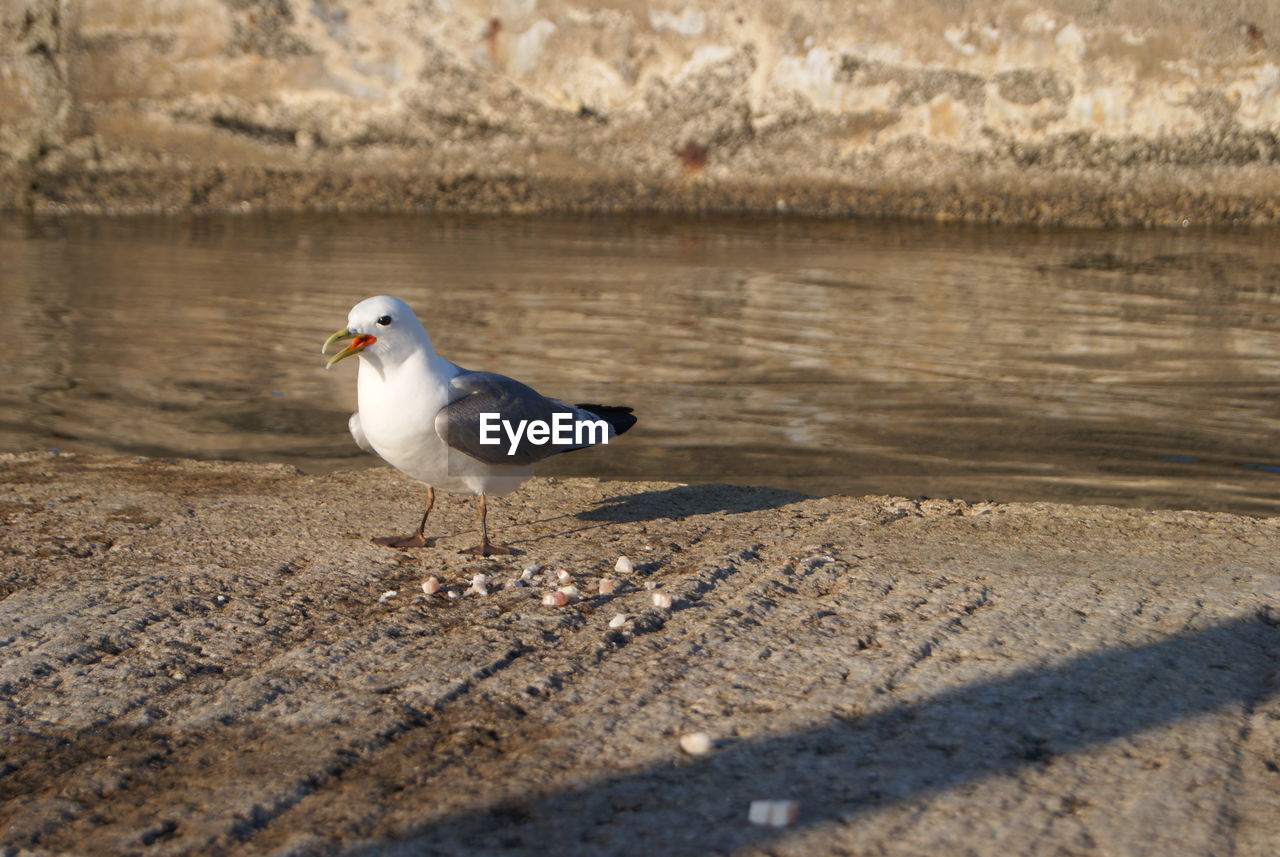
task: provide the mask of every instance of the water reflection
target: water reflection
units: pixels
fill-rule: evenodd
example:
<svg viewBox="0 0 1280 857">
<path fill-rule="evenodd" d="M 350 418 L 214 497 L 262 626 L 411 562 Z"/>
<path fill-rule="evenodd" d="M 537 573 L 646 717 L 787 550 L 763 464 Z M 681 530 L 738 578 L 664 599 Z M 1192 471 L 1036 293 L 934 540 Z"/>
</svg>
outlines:
<svg viewBox="0 0 1280 857">
<path fill-rule="evenodd" d="M 643 420 L 618 447 L 560 458 L 547 472 L 762 483 L 805 490 L 1175 506 L 1272 513 L 1280 496 L 1280 457 L 1272 453 L 1280 386 L 1280 264 L 1271 234 L 1045 232 L 869 223 L 252 216 L 248 217 L 29 220 L 0 218 L 0 324 L 8 382 L 0 393 L 0 449 L 116 449 L 152 454 L 282 460 L 313 470 L 363 463 L 344 432 L 355 389 L 351 366 L 325 373 L 317 346 L 358 298 L 394 293 L 417 307 L 441 351 L 464 365 L 509 373 L 566 399 L 631 403 Z"/>
</svg>

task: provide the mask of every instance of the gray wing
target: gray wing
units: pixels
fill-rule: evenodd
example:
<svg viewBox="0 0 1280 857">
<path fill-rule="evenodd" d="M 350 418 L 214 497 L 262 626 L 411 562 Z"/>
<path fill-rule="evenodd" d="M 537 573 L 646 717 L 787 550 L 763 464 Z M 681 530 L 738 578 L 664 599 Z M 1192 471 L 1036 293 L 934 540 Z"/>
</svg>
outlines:
<svg viewBox="0 0 1280 857">
<path fill-rule="evenodd" d="M 349 420 L 348 427 L 353 438 L 359 447 L 366 452 L 373 453 L 374 451 L 363 430 L 359 413 L 352 414 Z"/>
<path fill-rule="evenodd" d="M 450 381 L 452 401 L 438 412 L 435 421 L 436 431 L 447 445 L 487 464 L 528 465 L 555 454 L 591 444 L 557 443 L 550 441 L 537 445 L 528 440 L 528 423 L 539 421 L 552 425 L 557 413 L 569 415 L 561 422 L 596 420 L 595 415 L 543 396 L 528 386 L 508 377 L 489 372 L 465 372 Z M 490 429 L 487 437 L 499 439 L 497 443 L 482 443 L 481 414 L 497 414 L 500 418 L 488 420 L 489 424 L 499 426 L 496 430 Z M 501 426 L 503 421 L 516 431 L 521 421 L 525 421 L 526 430 L 512 452 L 512 440 Z"/>
</svg>

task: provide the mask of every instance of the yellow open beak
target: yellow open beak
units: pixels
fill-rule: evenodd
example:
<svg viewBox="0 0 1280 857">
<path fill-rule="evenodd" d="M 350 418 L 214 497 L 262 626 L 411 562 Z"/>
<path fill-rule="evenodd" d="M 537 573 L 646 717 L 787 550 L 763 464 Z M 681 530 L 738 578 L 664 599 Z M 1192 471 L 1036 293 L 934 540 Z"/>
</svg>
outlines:
<svg viewBox="0 0 1280 857">
<path fill-rule="evenodd" d="M 326 369 L 330 368 L 340 361 L 353 355 L 357 354 L 376 341 L 376 337 L 365 334 L 355 334 L 346 329 L 341 329 L 333 334 L 327 339 L 322 347 L 322 354 L 327 353 L 330 347 L 336 343 L 351 340 L 349 344 L 330 359 L 326 365 Z"/>
</svg>

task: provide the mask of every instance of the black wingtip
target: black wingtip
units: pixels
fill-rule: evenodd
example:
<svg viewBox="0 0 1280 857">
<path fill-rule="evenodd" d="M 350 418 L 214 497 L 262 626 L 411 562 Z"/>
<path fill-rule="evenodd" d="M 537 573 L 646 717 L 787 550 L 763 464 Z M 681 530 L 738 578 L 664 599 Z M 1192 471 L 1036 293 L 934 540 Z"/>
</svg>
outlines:
<svg viewBox="0 0 1280 857">
<path fill-rule="evenodd" d="M 637 417 L 633 415 L 633 409 L 625 406 L 604 405 L 588 403 L 578 403 L 575 407 L 589 412 L 605 420 L 613 429 L 616 435 L 621 435 L 637 423 Z"/>
</svg>

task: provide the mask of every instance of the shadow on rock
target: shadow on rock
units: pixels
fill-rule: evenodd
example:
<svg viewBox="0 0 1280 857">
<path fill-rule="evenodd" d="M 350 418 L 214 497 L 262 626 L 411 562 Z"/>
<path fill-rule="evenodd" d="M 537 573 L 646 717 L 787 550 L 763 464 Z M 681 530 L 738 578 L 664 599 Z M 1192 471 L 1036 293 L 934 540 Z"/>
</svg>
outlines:
<svg viewBox="0 0 1280 857">
<path fill-rule="evenodd" d="M 982 780 L 1037 766 L 1048 768 L 1060 757 L 1214 712 L 1251 708 L 1277 693 L 1271 660 L 1280 654 L 1280 630 L 1260 618 L 1245 617 L 1143 646 L 1113 649 L 956 688 L 926 700 L 861 716 L 851 711 L 820 727 L 727 746 L 702 759 L 669 761 L 647 769 L 586 778 L 537 797 L 511 797 L 492 807 L 447 818 L 419 829 L 409 838 L 346 852 L 351 857 L 484 854 L 635 854 L 638 842 L 646 853 L 673 855 L 732 853 L 816 826 L 855 821 L 862 813 L 959 789 Z M 750 801 L 763 798 L 799 800 L 798 824 L 783 831 L 749 825 L 745 819 Z"/>
<path fill-rule="evenodd" d="M 744 513 L 776 508 L 813 498 L 801 492 L 763 487 L 751 487 L 722 484 L 704 484 L 609 497 L 597 508 L 578 513 L 576 517 L 583 520 L 617 522 L 634 522 L 664 519 L 679 520 L 694 515 L 719 513 Z"/>
</svg>

